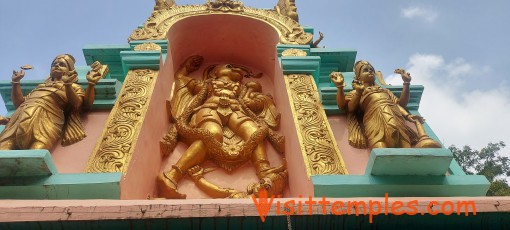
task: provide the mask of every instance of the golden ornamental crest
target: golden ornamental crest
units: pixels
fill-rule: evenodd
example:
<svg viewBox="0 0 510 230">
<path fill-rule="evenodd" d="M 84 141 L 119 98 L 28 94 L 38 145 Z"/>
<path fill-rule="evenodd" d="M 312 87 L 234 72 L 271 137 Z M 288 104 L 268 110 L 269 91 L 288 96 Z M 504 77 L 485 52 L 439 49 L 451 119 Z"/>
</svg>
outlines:
<svg viewBox="0 0 510 230">
<path fill-rule="evenodd" d="M 213 2 L 209 0 L 206 4 L 209 10 L 227 12 L 242 12 L 244 9 L 244 5 L 241 1 L 229 0 L 217 0 Z"/>
</svg>

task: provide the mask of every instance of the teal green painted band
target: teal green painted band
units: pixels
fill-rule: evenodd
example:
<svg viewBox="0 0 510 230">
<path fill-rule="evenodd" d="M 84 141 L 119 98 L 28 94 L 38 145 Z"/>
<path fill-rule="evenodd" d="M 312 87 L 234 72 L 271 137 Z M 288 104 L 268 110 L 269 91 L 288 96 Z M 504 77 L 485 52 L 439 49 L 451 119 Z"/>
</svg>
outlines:
<svg viewBox="0 0 510 230">
<path fill-rule="evenodd" d="M 366 169 L 365 174 L 370 175 L 382 176 L 391 175 L 406 176 L 410 175 L 427 176 L 441 176 L 446 174 L 453 158 L 453 155 L 450 150 L 441 148 L 422 149 L 418 148 L 378 148 L 372 150 Z"/>
<path fill-rule="evenodd" d="M 48 150 L 0 150 L 0 178 L 24 177 L 29 176 L 47 176 L 58 173 L 50 154 Z"/>
<path fill-rule="evenodd" d="M 0 178 L 0 199 L 120 199 L 120 182 L 122 175 L 121 173 L 100 173 L 94 174 L 59 174 L 46 177 L 23 177 L 4 179 L 6 178 Z"/>
<path fill-rule="evenodd" d="M 315 197 L 319 197 L 323 196 L 330 197 L 382 197 L 387 193 L 393 197 L 431 197 L 472 196 L 485 196 L 490 184 L 488 180 L 483 176 L 476 175 L 462 176 L 458 175 L 444 176 L 383 176 L 361 175 L 319 175 L 311 177 L 314 187 L 314 193 Z"/>
<path fill-rule="evenodd" d="M 329 85 L 331 81 L 328 79 L 329 83 L 321 83 L 319 88 L 323 105 L 327 114 L 344 114 L 344 111 L 340 110 L 337 106 L 336 100 L 337 88 Z M 420 85 L 410 85 L 410 100 L 406 108 L 413 114 L 417 114 L 421 97 L 423 93 L 424 87 Z M 349 82 L 351 82 L 355 74 L 351 72 L 346 72 L 346 86 L 344 89 L 344 93 L 348 93 L 353 89 Z M 400 96 L 402 90 L 402 86 L 383 86 L 388 89 L 398 97 Z M 427 124 L 425 122 L 424 127 L 431 138 L 438 141 L 437 137 L 433 134 L 427 131 L 431 131 Z M 327 84 L 329 86 L 323 86 Z"/>
<path fill-rule="evenodd" d="M 132 47 L 128 44 L 117 44 L 113 45 L 88 45 L 83 48 L 84 55 L 87 65 L 91 65 L 94 61 L 98 61 L 104 64 L 109 66 L 110 72 L 110 76 L 112 79 L 116 79 L 123 82 L 125 78 L 125 74 L 122 65 L 122 61 L 120 55 L 120 51 L 130 51 Z"/>
<path fill-rule="evenodd" d="M 122 64 L 125 75 L 129 70 L 140 69 L 152 69 L 159 70 L 160 62 L 161 52 L 157 51 L 122 51 L 120 53 L 122 60 Z"/>
<path fill-rule="evenodd" d="M 453 159 L 450 165 L 449 169 L 449 173 L 452 175 L 466 175 L 462 168 L 455 159 Z"/>
<path fill-rule="evenodd" d="M 321 67 L 323 66 L 332 65 L 336 67 L 333 71 L 349 72 L 353 71 L 353 67 L 356 59 L 357 51 L 348 49 L 341 49 L 319 48 L 310 48 L 310 56 L 317 56 L 321 57 Z M 329 76 L 330 72 L 328 72 L 323 75 L 325 76 Z"/>
<path fill-rule="evenodd" d="M 281 61 L 284 74 L 306 74 L 313 75 L 314 79 L 317 85 L 319 75 L 320 63 L 320 57 L 298 57 L 291 56 L 287 57 L 281 57 Z"/>
</svg>

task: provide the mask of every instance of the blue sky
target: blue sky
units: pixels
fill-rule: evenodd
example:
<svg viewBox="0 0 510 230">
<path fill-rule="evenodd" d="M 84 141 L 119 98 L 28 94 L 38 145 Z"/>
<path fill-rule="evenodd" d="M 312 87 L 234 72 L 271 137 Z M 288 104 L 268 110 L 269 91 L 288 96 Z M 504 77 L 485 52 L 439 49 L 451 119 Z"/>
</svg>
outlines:
<svg viewBox="0 0 510 230">
<path fill-rule="evenodd" d="M 399 77 L 392 74 L 393 69 L 404 67 L 414 76 L 412 83 L 426 85 L 420 111 L 445 144 L 465 145 L 469 144 L 476 148 L 484 147 L 489 141 L 503 140 L 510 145 L 510 122 L 504 119 L 510 114 L 510 83 L 507 69 L 510 64 L 510 30 L 508 30 L 510 2 L 505 0 L 495 0 L 488 2 L 476 0 L 451 1 L 437 0 L 419 1 L 415 0 L 316 0 L 296 0 L 301 24 L 313 27 L 318 31 L 322 31 L 326 37 L 321 44 L 329 48 L 339 48 L 354 49 L 358 51 L 358 58 L 370 61 L 393 84 L 401 84 Z M 4 1 L 0 10 L 0 79 L 9 80 L 13 70 L 28 63 L 36 68 L 28 73 L 25 79 L 41 79 L 47 76 L 52 59 L 58 54 L 69 53 L 75 56 L 79 65 L 85 65 L 81 49 L 88 44 L 123 44 L 135 28 L 146 20 L 152 10 L 153 1 L 99 0 L 78 1 L 58 0 L 39 1 L 27 0 L 23 1 Z M 262 8 L 272 8 L 278 0 L 244 0 L 245 5 Z M 201 4 L 206 0 L 176 0 L 178 4 Z M 5 108 L 0 105 L 0 114 L 5 114 Z"/>
</svg>

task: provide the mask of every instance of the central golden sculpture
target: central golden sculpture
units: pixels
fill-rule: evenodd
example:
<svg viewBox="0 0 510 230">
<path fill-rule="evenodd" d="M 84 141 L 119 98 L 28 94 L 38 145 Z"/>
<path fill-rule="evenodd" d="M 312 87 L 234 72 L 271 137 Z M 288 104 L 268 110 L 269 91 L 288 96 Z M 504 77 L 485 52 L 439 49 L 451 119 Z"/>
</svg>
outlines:
<svg viewBox="0 0 510 230">
<path fill-rule="evenodd" d="M 404 82 L 402 92 L 400 98 L 396 97 L 390 90 L 381 87 L 375 81 L 376 74 L 372 65 L 366 61 L 359 61 L 354 65 L 355 78 L 352 84 L 353 90 L 346 95 L 344 93 L 344 88 L 345 84 L 343 76 L 340 72 L 333 72 L 330 76 L 332 81 L 338 89 L 337 96 L 337 101 L 338 107 L 345 110 L 348 118 L 349 144 L 357 148 L 408 148 L 412 147 L 423 148 L 439 148 L 442 146 L 432 139 L 426 134 L 422 124 L 425 120 L 420 116 L 410 114 L 405 108 L 409 101 L 411 75 L 402 69 L 395 70 L 395 73 L 400 74 Z M 406 120 L 416 125 L 417 133 L 406 124 Z"/>
<path fill-rule="evenodd" d="M 85 92 L 77 83 L 78 79 L 78 75 L 75 69 L 75 58 L 68 54 L 56 56 L 51 65 L 50 75 L 44 83 L 40 84 L 25 97 L 22 93 L 20 83 L 25 74 L 24 70 L 19 71 L 13 71 L 12 80 L 12 100 L 16 109 L 0 136 L 0 150 L 31 149 L 46 149 L 51 150 L 60 138 L 62 145 L 69 145 L 77 142 L 81 140 L 86 136 L 83 129 L 79 116 L 82 110 L 90 108 L 94 101 L 95 91 L 94 87 L 98 80 L 105 76 L 108 72 L 108 68 L 101 65 L 98 61 L 92 64 L 92 70 L 87 73 L 88 86 Z"/>
<path fill-rule="evenodd" d="M 243 78 L 260 78 L 261 74 L 255 75 L 246 67 L 230 64 L 212 65 L 204 70 L 204 80 L 197 80 L 189 77 L 190 73 L 198 70 L 204 59 L 200 56 L 192 56 L 185 61 L 176 73 L 175 86 L 171 106 L 172 119 L 175 123 L 163 141 L 164 153 L 168 155 L 172 152 L 178 137 L 185 142 L 189 144 L 189 148 L 185 151 L 171 170 L 160 174 L 157 179 L 159 195 L 168 198 L 185 198 L 186 194 L 182 194 L 177 191 L 178 181 L 188 173 L 198 186 L 209 195 L 216 198 L 235 197 L 245 197 L 249 194 L 258 194 L 259 190 L 263 188 L 267 190 L 269 194 L 281 194 L 287 182 L 288 175 L 285 164 L 276 168 L 271 167 L 264 147 L 264 141 L 266 137 L 279 153 L 284 153 L 284 138 L 275 132 L 279 125 L 280 115 L 277 111 L 271 96 L 263 93 L 260 83 L 253 81 L 242 84 Z M 208 158 L 224 169 L 230 172 L 248 161 L 254 164 L 260 183 L 254 183 L 249 185 L 246 192 L 232 189 L 221 188 L 205 180 L 202 176 L 205 171 L 198 166 Z"/>
</svg>

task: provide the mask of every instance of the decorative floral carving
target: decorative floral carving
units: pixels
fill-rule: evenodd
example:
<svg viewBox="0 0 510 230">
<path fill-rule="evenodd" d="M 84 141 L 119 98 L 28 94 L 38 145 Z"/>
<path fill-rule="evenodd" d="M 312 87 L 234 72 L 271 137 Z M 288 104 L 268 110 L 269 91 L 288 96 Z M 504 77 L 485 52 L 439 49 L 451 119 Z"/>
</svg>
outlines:
<svg viewBox="0 0 510 230">
<path fill-rule="evenodd" d="M 134 48 L 134 51 L 160 51 L 162 50 L 161 46 L 158 45 L 154 43 L 150 42 L 149 43 L 145 43 L 138 45 L 137 44 Z"/>
<path fill-rule="evenodd" d="M 154 11 L 163 10 L 167 10 L 175 6 L 176 5 L 175 0 L 156 0 L 155 3 Z"/>
<path fill-rule="evenodd" d="M 298 135 L 301 147 L 309 175 L 332 174 L 348 174 L 330 126 L 325 113 L 322 107 L 317 88 L 311 75 L 286 75 L 285 80 L 290 96 L 291 107 L 295 122 L 298 126 Z"/>
<path fill-rule="evenodd" d="M 148 104 L 158 71 L 146 69 L 130 70 L 127 75 L 123 88 L 114 107 L 111 112 L 101 138 L 95 148 L 89 160 L 86 172 L 126 172 L 130 160 L 134 151 L 136 140 L 138 136 L 147 110 Z"/>
<path fill-rule="evenodd" d="M 282 56 L 307 56 L 307 55 L 306 51 L 305 51 L 298 49 L 291 48 L 291 49 L 284 50 L 282 53 Z"/>
<path fill-rule="evenodd" d="M 244 5 L 241 1 L 229 0 L 217 0 L 213 2 L 209 1 L 205 4 L 207 5 L 209 10 L 219 11 L 226 12 L 239 12 L 243 11 L 244 7 Z"/>
<path fill-rule="evenodd" d="M 189 17 L 216 14 L 229 14 L 258 19 L 268 23 L 277 30 L 280 36 L 280 43 L 285 44 L 292 44 L 307 45 L 312 43 L 313 35 L 305 32 L 302 26 L 294 20 L 273 10 L 256 9 L 243 6 L 241 10 L 230 10 L 224 11 L 220 9 L 214 11 L 209 4 L 220 7 L 222 2 L 210 2 L 204 5 L 173 6 L 167 10 L 153 11 L 152 14 L 145 23 L 143 28 L 136 29 L 131 35 L 129 40 L 162 40 L 166 39 L 166 34 L 172 25 L 181 20 Z M 229 10 L 228 6 L 227 2 L 234 4 L 234 1 L 226 1 L 227 6 L 222 6 Z M 239 5 L 236 9 L 241 9 Z"/>
</svg>

